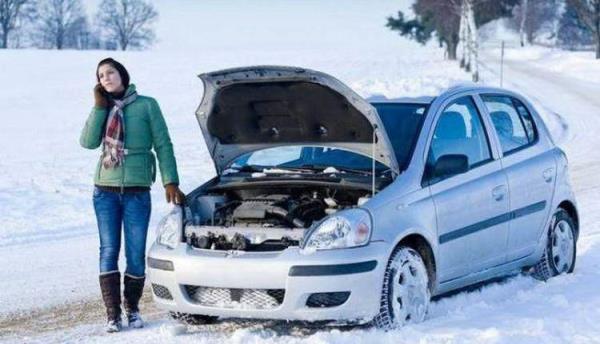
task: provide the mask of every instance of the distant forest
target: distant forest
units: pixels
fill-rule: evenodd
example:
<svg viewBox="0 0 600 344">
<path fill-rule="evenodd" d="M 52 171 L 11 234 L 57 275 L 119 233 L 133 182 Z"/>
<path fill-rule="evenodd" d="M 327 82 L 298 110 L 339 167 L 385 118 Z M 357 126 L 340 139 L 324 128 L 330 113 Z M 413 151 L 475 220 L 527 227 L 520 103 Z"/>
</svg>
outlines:
<svg viewBox="0 0 600 344">
<path fill-rule="evenodd" d="M 149 47 L 153 42 L 155 37 L 152 25 L 158 18 L 158 13 L 150 3 L 142 0 L 102 0 L 97 9 L 95 17 L 90 21 L 81 0 L 0 0 L 0 48 L 25 48 L 29 47 L 47 49 L 103 49 L 112 50 L 143 49 Z"/>
<path fill-rule="evenodd" d="M 416 0 L 413 5 L 411 18 L 402 12 L 387 18 L 387 26 L 391 29 L 422 43 L 435 39 L 445 48 L 447 58 L 453 60 L 458 59 L 463 66 L 470 70 L 470 61 L 476 58 L 478 42 L 478 28 L 491 21 L 501 18 L 507 18 L 509 25 L 519 33 L 521 46 L 533 44 L 548 44 L 567 49 L 595 49 L 596 58 L 600 59 L 600 0 Z"/>
</svg>

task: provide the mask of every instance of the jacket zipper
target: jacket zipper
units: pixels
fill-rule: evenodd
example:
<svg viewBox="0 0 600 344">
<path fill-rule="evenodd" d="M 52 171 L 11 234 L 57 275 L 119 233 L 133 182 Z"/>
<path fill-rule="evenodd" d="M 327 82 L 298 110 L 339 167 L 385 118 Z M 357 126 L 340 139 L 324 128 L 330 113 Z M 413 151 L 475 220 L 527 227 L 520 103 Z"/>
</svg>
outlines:
<svg viewBox="0 0 600 344">
<path fill-rule="evenodd" d="M 125 148 L 125 111 L 124 109 L 122 110 L 123 116 L 122 114 L 123 138 L 123 147 L 124 151 L 123 154 L 122 169 L 121 188 L 121 194 L 125 193 L 124 192 L 124 184 L 125 166 L 125 162 L 126 156 L 125 152 L 128 152 Z"/>
</svg>

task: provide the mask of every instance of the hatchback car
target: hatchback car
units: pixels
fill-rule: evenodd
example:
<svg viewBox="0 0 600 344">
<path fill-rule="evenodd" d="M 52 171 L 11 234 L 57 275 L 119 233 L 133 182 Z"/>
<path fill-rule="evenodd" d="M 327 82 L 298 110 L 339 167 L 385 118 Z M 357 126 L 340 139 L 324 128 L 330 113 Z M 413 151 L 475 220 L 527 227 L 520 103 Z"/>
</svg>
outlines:
<svg viewBox="0 0 600 344">
<path fill-rule="evenodd" d="M 569 182 L 566 153 L 556 147 L 539 115 L 524 97 L 503 89 L 473 86 L 452 87 L 438 96 L 369 103 L 339 81 L 326 74 L 301 68 L 262 66 L 224 70 L 200 75 L 205 93 L 196 115 L 218 175 L 187 195 L 185 207 L 177 207 L 159 223 L 156 241 L 148 252 L 148 273 L 156 304 L 187 323 L 207 323 L 219 317 L 233 317 L 357 323 L 373 322 L 376 326 L 388 329 L 425 319 L 431 297 L 520 270 L 528 270 L 541 279 L 574 271 L 579 223 L 576 204 Z"/>
</svg>

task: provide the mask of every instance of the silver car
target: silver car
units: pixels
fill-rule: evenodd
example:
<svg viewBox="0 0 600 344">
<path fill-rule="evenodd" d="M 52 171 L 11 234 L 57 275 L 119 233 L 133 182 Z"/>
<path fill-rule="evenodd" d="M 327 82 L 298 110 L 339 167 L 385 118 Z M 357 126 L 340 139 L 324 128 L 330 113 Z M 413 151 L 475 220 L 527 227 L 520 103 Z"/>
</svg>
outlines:
<svg viewBox="0 0 600 344">
<path fill-rule="evenodd" d="M 220 317 L 231 317 L 360 323 L 370 322 L 385 330 L 425 319 L 431 298 L 478 282 L 524 270 L 541 279 L 574 271 L 579 223 L 577 208 L 569 180 L 566 154 L 555 146 L 540 116 L 526 99 L 515 93 L 496 88 L 465 86 L 451 88 L 438 96 L 369 103 L 335 78 L 312 70 L 287 67 L 262 66 L 224 70 L 200 75 L 204 85 L 204 96 L 196 114 L 218 175 L 186 196 L 186 206 L 176 208 L 159 223 L 156 241 L 148 252 L 148 274 L 156 304 L 184 322 L 199 324 L 211 322 Z"/>
</svg>

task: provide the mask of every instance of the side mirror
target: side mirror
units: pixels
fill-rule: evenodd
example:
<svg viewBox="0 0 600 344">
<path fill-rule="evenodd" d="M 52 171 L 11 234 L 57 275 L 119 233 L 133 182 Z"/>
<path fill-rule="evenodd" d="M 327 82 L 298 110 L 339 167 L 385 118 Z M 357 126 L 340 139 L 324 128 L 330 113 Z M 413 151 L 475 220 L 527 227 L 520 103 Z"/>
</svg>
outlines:
<svg viewBox="0 0 600 344">
<path fill-rule="evenodd" d="M 444 178 L 455 175 L 467 172 L 469 168 L 468 159 L 467 155 L 459 154 L 450 154 L 446 155 L 442 155 L 437 159 L 433 168 L 432 178 Z"/>
</svg>

